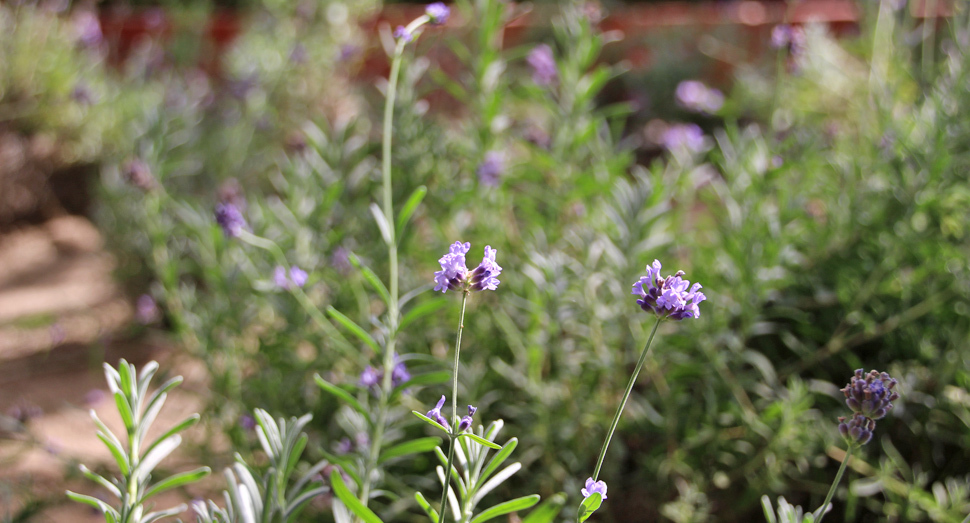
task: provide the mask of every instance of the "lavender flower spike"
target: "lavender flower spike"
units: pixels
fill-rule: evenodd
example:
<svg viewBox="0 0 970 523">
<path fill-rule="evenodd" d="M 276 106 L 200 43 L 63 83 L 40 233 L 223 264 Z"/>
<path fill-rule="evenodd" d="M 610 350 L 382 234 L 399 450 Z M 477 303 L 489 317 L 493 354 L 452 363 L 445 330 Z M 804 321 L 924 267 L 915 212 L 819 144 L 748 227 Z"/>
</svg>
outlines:
<svg viewBox="0 0 970 523">
<path fill-rule="evenodd" d="M 439 400 L 434 409 L 431 410 L 425 415 L 429 418 L 433 420 L 444 427 L 450 431 L 451 430 L 450 425 L 445 417 L 441 413 L 441 409 L 444 405 L 446 398 L 443 394 L 440 400 Z"/>
<path fill-rule="evenodd" d="M 450 289 L 457 290 L 463 285 L 463 281 L 468 271 L 465 262 L 465 255 L 470 248 L 470 243 L 455 242 L 450 248 L 448 253 L 438 260 L 442 270 L 435 272 L 435 291 L 445 292 Z"/>
<path fill-rule="evenodd" d="M 429 23 L 432 25 L 442 25 L 446 23 L 450 15 L 450 9 L 442 2 L 436 2 L 428 5 L 426 8 L 425 13 L 430 19 Z"/>
<path fill-rule="evenodd" d="M 483 261 L 471 273 L 469 280 L 471 284 L 471 289 L 476 291 L 485 290 L 495 290 L 500 282 L 496 277 L 501 273 L 502 269 L 495 261 L 496 251 L 489 246 L 485 246 Z"/>
<path fill-rule="evenodd" d="M 534 47 L 527 56 L 526 61 L 533 70 L 532 79 L 535 84 L 541 86 L 549 86 L 556 82 L 558 78 L 558 71 L 556 62 L 551 47 L 545 44 L 541 44 Z"/>
<path fill-rule="evenodd" d="M 675 275 L 665 278 L 660 275 L 661 265 L 659 261 L 655 260 L 652 265 L 646 267 L 647 275 L 642 277 L 633 284 L 632 294 L 641 297 L 636 301 L 644 311 L 651 312 L 662 318 L 681 320 L 687 318 L 696 318 L 700 317 L 699 303 L 706 300 L 706 296 L 700 291 L 701 285 L 697 282 L 688 290 L 690 281 L 682 279 L 684 271 L 678 271 Z"/>
<path fill-rule="evenodd" d="M 292 266 L 289 271 L 290 281 L 298 287 L 303 287 L 306 283 L 308 279 L 308 274 L 297 266 Z"/>
<path fill-rule="evenodd" d="M 840 433 L 850 446 L 861 446 L 867 444 L 872 438 L 874 430 L 876 425 L 875 421 L 856 412 L 848 422 L 845 417 L 839 417 L 839 423 L 838 428 Z"/>
<path fill-rule="evenodd" d="M 585 481 L 585 488 L 581 489 L 581 493 L 586 499 L 594 493 L 600 493 L 603 501 L 607 500 L 607 484 L 603 481 L 594 481 L 592 476 Z"/>
</svg>

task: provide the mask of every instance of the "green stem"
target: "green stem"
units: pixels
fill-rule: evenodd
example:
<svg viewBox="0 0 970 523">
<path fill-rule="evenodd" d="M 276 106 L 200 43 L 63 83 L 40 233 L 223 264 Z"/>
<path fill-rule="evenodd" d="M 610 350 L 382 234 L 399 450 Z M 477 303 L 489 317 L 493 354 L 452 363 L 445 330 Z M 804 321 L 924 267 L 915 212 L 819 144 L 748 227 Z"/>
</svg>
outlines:
<svg viewBox="0 0 970 523">
<path fill-rule="evenodd" d="M 452 379 L 452 416 L 450 422 L 455 425 L 458 419 L 457 414 L 457 403 L 458 374 L 462 331 L 463 333 L 463 323 L 467 300 L 469 293 L 468 289 L 463 291 L 461 311 L 456 341 Z M 439 522 L 444 523 L 447 498 L 447 494 L 450 483 L 456 443 L 456 427 L 448 427 L 453 431 L 450 435 L 449 452 L 446 468 L 444 472 L 443 490 L 440 507 L 440 513 Z"/>
<path fill-rule="evenodd" d="M 845 456 L 823 503 L 814 513 L 815 523 L 821 523 L 822 520 L 826 512 L 826 508 L 830 503 L 846 469 L 854 446 L 850 445 L 847 449 Z"/>
<path fill-rule="evenodd" d="M 614 433 L 626 404 L 632 392 L 632 389 L 648 354 L 654 338 L 660 324 L 664 318 L 658 318 L 642 351 L 639 359 L 627 385 L 623 398 L 617 409 L 598 458 L 597 464 L 592 477 L 595 482 L 597 480 L 607 451 Z"/>
</svg>

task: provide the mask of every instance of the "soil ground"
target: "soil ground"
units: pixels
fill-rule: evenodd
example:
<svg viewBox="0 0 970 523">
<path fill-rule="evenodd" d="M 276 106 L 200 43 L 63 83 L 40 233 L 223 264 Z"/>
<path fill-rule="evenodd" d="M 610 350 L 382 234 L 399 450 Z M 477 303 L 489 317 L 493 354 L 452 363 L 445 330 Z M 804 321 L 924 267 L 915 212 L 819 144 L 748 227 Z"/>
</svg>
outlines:
<svg viewBox="0 0 970 523">
<path fill-rule="evenodd" d="M 156 359 L 161 365 L 156 384 L 167 375 L 182 374 L 186 381 L 171 394 L 155 425 L 155 433 L 199 410 L 206 392 L 203 371 L 188 358 L 178 355 L 163 333 L 134 324 L 131 302 L 112 281 L 113 259 L 103 250 L 101 234 L 84 218 L 64 215 L 37 226 L 21 229 L 0 237 L 0 521 L 75 522 L 104 522 L 103 517 L 91 508 L 68 500 L 63 493 L 68 489 L 114 501 L 79 474 L 76 464 L 80 463 L 108 475 L 117 471 L 110 454 L 98 439 L 88 411 L 93 410 L 117 435 L 124 432 L 108 392 L 101 362 L 116 365 L 122 357 L 138 366 Z M 157 509 L 188 501 L 205 490 L 218 490 L 218 475 L 197 490 L 171 492 L 158 499 Z M 159 466 L 165 472 L 177 472 L 197 467 L 197 460 L 177 451 Z M 183 448 L 193 448 L 192 441 L 201 438 L 201 430 L 187 434 Z M 186 512 L 182 521 L 195 520 Z M 30 506 L 30 515 L 22 514 Z"/>
</svg>

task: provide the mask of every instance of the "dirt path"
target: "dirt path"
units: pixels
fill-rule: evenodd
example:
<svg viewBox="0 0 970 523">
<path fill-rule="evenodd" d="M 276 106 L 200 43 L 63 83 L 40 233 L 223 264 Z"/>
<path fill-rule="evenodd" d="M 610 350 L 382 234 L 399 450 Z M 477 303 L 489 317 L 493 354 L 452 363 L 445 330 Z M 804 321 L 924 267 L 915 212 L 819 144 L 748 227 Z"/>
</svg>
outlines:
<svg viewBox="0 0 970 523">
<path fill-rule="evenodd" d="M 100 234 L 87 220 L 77 217 L 61 217 L 36 227 L 20 230 L 0 238 L 0 521 L 6 521 L 32 503 L 39 504 L 36 512 L 25 521 L 86 523 L 104 521 L 98 512 L 67 500 L 62 493 L 67 488 L 95 496 L 105 495 L 77 473 L 77 463 L 82 462 L 92 469 L 110 473 L 116 469 L 108 452 L 98 439 L 88 411 L 93 408 L 110 429 L 124 431 L 107 390 L 101 363 L 105 360 L 115 366 L 122 357 L 139 366 L 153 359 L 162 364 L 158 376 L 183 374 L 187 381 L 170 396 L 152 432 L 157 432 L 199 410 L 205 390 L 204 372 L 186 358 L 177 356 L 162 333 L 144 332 L 132 327 L 133 308 L 111 279 L 113 260 L 103 250 Z M 162 462 L 162 470 L 181 471 L 198 466 L 182 453 Z M 197 491 L 175 492 L 159 500 L 159 509 L 191 499 Z M 208 489 L 218 488 L 218 481 L 209 483 Z M 194 521 L 190 514 L 185 514 L 182 521 Z"/>
</svg>

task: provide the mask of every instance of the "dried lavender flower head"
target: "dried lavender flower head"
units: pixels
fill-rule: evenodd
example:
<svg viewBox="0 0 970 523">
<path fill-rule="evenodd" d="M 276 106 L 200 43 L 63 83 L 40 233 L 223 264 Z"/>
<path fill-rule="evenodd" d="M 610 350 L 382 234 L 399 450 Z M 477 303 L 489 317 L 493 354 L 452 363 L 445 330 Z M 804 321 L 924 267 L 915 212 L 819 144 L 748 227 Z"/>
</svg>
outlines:
<svg viewBox="0 0 970 523">
<path fill-rule="evenodd" d="M 675 275 L 664 278 L 660 275 L 661 265 L 658 260 L 654 260 L 652 266 L 646 266 L 647 275 L 642 277 L 633 284 L 632 294 L 641 297 L 636 301 L 644 311 L 651 312 L 662 318 L 681 320 L 687 318 L 698 318 L 700 314 L 698 304 L 706 300 L 706 296 L 700 290 L 702 286 L 696 282 L 691 288 L 689 280 L 682 279 L 684 272 L 679 270 Z"/>
<path fill-rule="evenodd" d="M 430 19 L 429 23 L 432 25 L 442 25 L 446 23 L 450 15 L 450 9 L 442 2 L 436 2 L 428 5 L 426 8 L 425 13 Z"/>
<path fill-rule="evenodd" d="M 862 369 L 857 369 L 845 388 L 841 389 L 846 398 L 846 404 L 854 412 L 873 420 L 882 419 L 893 407 L 892 402 L 899 398 L 899 394 L 893 390 L 897 384 L 897 380 L 893 379 L 888 373 L 872 370 L 866 375 Z"/>
</svg>

